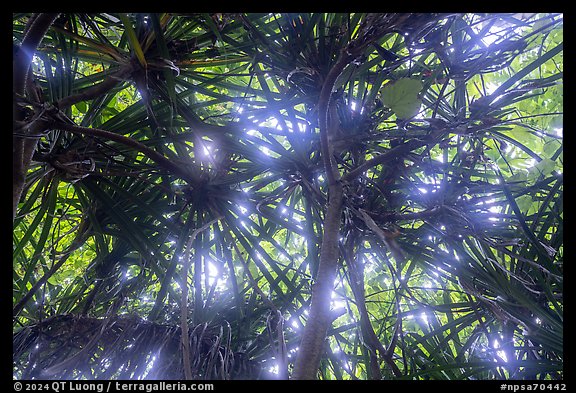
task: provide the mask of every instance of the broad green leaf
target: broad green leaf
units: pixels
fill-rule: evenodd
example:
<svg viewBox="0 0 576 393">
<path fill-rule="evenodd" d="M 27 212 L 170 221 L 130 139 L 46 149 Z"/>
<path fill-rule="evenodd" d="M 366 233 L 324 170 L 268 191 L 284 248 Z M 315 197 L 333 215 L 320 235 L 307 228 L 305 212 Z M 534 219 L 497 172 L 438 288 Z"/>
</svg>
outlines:
<svg viewBox="0 0 576 393">
<path fill-rule="evenodd" d="M 382 103 L 396 114 L 398 118 L 407 119 L 416 115 L 420 109 L 422 101 L 418 96 L 423 86 L 421 81 L 419 80 L 407 78 L 402 78 L 394 82 L 386 84 L 380 91 Z"/>
<path fill-rule="evenodd" d="M 538 178 L 540 176 L 547 176 L 555 170 L 556 166 L 556 162 L 553 160 L 548 158 L 544 158 L 538 163 L 529 170 L 529 178 L 534 179 Z"/>
<path fill-rule="evenodd" d="M 544 144 L 543 151 L 547 158 L 548 157 L 552 157 L 556 152 L 561 145 L 561 142 L 557 140 L 550 140 Z"/>
<path fill-rule="evenodd" d="M 529 195 L 524 195 L 516 199 L 516 202 L 520 210 L 521 211 L 525 214 L 527 213 L 533 203 L 533 198 Z"/>
<path fill-rule="evenodd" d="M 515 127 L 508 131 L 506 132 L 508 133 L 516 140 L 523 143 L 528 139 L 529 135 L 528 131 L 526 128 L 519 126 L 515 126 Z"/>
<path fill-rule="evenodd" d="M 87 113 L 88 107 L 85 101 L 81 101 L 77 103 L 76 102 L 75 106 L 78 111 L 83 114 Z"/>
</svg>

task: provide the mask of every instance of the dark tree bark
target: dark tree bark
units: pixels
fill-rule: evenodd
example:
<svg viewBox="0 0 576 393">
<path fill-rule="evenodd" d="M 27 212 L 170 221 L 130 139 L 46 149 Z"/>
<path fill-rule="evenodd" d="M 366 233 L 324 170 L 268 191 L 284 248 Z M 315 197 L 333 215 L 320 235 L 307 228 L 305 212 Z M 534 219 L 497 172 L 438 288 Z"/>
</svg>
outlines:
<svg viewBox="0 0 576 393">
<path fill-rule="evenodd" d="M 32 81 L 32 74 L 29 70 L 33 56 L 47 31 L 59 14 L 55 13 L 47 13 L 43 14 L 34 14 L 29 21 L 21 46 L 16 49 L 13 59 L 13 132 L 19 134 L 27 132 L 20 127 L 26 117 L 26 113 L 18 98 L 22 99 L 27 95 L 28 100 L 39 105 L 41 97 L 35 93 Z M 23 135 L 13 135 L 13 221 L 16 215 L 17 207 L 24 188 L 26 174 L 38 139 L 34 136 L 42 132 L 43 124 L 38 121 L 26 131 L 33 136 L 27 137 Z"/>
<path fill-rule="evenodd" d="M 63 130 L 78 134 L 102 138 L 116 142 L 132 148 L 142 153 L 152 160 L 162 168 L 169 172 L 179 176 L 193 186 L 200 181 L 181 164 L 176 163 L 154 150 L 136 140 L 110 131 L 94 128 L 84 127 L 69 123 L 61 122 L 53 123 L 54 128 Z"/>
</svg>

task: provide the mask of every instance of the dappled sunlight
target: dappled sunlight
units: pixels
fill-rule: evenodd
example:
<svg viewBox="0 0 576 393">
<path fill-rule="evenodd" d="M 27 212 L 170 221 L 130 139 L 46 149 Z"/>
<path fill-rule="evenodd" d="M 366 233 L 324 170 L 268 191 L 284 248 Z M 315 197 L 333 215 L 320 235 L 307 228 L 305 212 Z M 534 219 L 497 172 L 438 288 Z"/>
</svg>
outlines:
<svg viewBox="0 0 576 393">
<path fill-rule="evenodd" d="M 555 13 L 82 13 L 13 14 L 14 197 L 13 202 L 13 372 L 15 379 L 347 379 L 351 380 L 498 379 L 563 379 L 563 16 Z M 22 55 L 25 41 L 32 46 L 30 58 Z"/>
<path fill-rule="evenodd" d="M 279 368 L 278 364 L 273 364 L 275 365 L 269 366 L 268 371 L 269 373 L 274 374 L 279 374 Z"/>
<path fill-rule="evenodd" d="M 508 362 L 508 358 L 505 351 L 503 350 L 498 350 L 496 353 L 498 357 L 504 361 L 504 362 Z M 498 340 L 495 339 L 493 342 L 493 347 L 494 349 L 498 349 L 500 348 L 500 344 Z M 497 361 L 496 359 L 493 361 Z"/>
<path fill-rule="evenodd" d="M 293 318 L 290 323 L 290 325 L 292 328 L 297 330 L 300 329 L 301 325 L 298 320 L 297 320 Z"/>
</svg>

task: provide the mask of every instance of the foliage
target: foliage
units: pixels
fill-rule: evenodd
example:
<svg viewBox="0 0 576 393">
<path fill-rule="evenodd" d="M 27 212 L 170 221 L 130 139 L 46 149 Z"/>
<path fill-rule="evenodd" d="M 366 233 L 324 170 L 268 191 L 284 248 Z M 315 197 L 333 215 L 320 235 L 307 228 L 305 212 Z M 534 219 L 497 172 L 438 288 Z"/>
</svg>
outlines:
<svg viewBox="0 0 576 393">
<path fill-rule="evenodd" d="M 14 140 L 35 142 L 13 224 L 14 377 L 24 378 L 185 378 L 227 379 L 288 378 L 297 355 L 319 267 L 329 190 L 321 146 L 319 99 L 323 85 L 344 50 L 365 37 L 366 45 L 336 78 L 330 99 L 330 145 L 343 187 L 343 209 L 339 230 L 339 262 L 331 302 L 332 321 L 318 373 L 320 379 L 557 379 L 563 377 L 563 148 L 562 136 L 563 24 L 559 14 L 348 14 L 332 13 L 164 14 L 70 13 L 56 17 L 35 51 L 25 94 L 15 94 Z M 36 14 L 13 14 L 13 40 L 16 49 L 32 35 Z M 181 348 L 183 324 L 187 324 L 189 345 Z"/>
</svg>

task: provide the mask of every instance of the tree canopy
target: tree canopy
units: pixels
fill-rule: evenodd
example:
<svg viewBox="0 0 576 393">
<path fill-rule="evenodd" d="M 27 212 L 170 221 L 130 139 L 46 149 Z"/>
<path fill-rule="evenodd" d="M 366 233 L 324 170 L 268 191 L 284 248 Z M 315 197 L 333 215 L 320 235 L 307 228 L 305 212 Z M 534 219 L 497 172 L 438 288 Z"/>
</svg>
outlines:
<svg viewBox="0 0 576 393">
<path fill-rule="evenodd" d="M 562 14 L 412 13 L 14 13 L 13 26 L 13 375 L 24 379 L 563 379 L 563 19 Z"/>
</svg>

